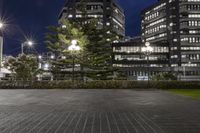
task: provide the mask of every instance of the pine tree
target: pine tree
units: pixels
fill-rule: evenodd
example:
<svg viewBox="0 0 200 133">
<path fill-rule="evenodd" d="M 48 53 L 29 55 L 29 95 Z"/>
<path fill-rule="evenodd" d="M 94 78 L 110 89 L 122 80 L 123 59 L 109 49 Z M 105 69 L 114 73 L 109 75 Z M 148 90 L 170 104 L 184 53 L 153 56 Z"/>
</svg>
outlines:
<svg viewBox="0 0 200 133">
<path fill-rule="evenodd" d="M 77 27 L 70 23 L 69 20 L 64 19 L 60 21 L 60 26 L 50 26 L 49 28 L 50 32 L 46 34 L 46 42 L 48 49 L 56 54 L 56 55 L 61 58 L 57 58 L 57 60 L 50 62 L 53 64 L 52 71 L 53 75 L 54 73 L 54 78 L 57 79 L 61 77 L 65 79 L 69 77 L 72 75 L 71 71 L 68 70 L 71 68 L 72 68 L 72 56 L 76 56 L 75 59 L 76 64 L 82 64 L 81 60 L 79 59 L 82 57 L 85 45 L 89 44 L 88 43 L 87 36 L 85 36 L 83 32 L 81 30 L 80 31 L 78 25 Z M 81 49 L 78 53 L 73 53 L 68 50 L 68 48 L 71 44 L 72 40 L 77 40 L 78 45 L 82 48 Z"/>
<path fill-rule="evenodd" d="M 115 70 L 112 65 L 112 53 L 113 53 L 112 49 L 111 44 L 113 41 L 118 39 L 118 36 L 114 33 L 110 27 L 100 28 L 96 28 L 98 25 L 98 19 L 94 20 L 91 20 L 89 24 L 85 26 L 83 30 L 84 32 L 88 37 L 88 39 L 90 43 L 86 46 L 86 50 L 88 54 L 89 60 L 88 59 L 90 67 L 93 71 L 89 73 L 88 77 L 89 76 L 92 77 L 95 79 L 109 79 L 110 76 L 112 76 Z"/>
<path fill-rule="evenodd" d="M 56 27 L 50 27 L 50 29 L 54 32 L 52 33 L 48 33 L 47 36 L 47 43 L 48 47 L 51 51 L 56 52 L 62 54 L 66 56 L 66 59 L 61 61 L 63 62 L 58 61 L 54 64 L 63 68 L 63 64 L 68 64 L 64 66 L 65 68 L 66 67 L 71 64 L 71 61 L 69 57 L 69 51 L 66 50 L 69 45 L 71 40 L 73 39 L 77 39 L 82 50 L 78 55 L 76 62 L 78 62 L 82 68 L 80 72 L 82 76 L 84 75 L 85 76 L 94 79 L 107 79 L 111 78 L 116 69 L 113 68 L 112 63 L 112 50 L 111 43 L 114 41 L 119 39 L 119 37 L 114 31 L 113 33 L 112 27 L 108 26 L 106 27 L 101 25 L 101 19 L 97 18 L 88 18 L 87 16 L 86 9 L 86 5 L 84 4 L 84 0 L 80 2 L 82 3 L 76 6 L 78 11 L 82 12 L 82 17 L 73 19 L 71 17 L 69 20 L 65 19 L 66 20 L 61 20 L 60 22 L 62 26 Z M 56 67 L 57 72 L 58 72 L 60 68 Z M 66 27 L 63 29 L 63 26 Z"/>
</svg>

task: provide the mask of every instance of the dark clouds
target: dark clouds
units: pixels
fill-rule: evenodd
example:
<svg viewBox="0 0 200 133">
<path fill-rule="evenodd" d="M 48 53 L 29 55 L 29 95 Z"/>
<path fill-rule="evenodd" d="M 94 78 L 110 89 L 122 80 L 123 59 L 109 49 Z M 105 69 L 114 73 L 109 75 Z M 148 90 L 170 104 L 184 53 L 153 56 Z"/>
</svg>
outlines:
<svg viewBox="0 0 200 133">
<path fill-rule="evenodd" d="M 9 18 L 9 23 L 11 23 L 10 26 L 12 30 L 12 31 L 7 32 L 10 34 L 6 34 L 6 41 L 5 50 L 7 54 L 13 54 L 15 48 L 16 50 L 20 45 L 20 44 L 23 39 L 23 35 L 33 36 L 37 41 L 38 39 L 38 49 L 41 53 L 44 48 L 43 39 L 44 34 L 46 31 L 46 26 L 51 25 L 55 25 L 57 22 L 58 15 L 61 9 L 64 4 L 65 0 L 0 0 L 0 14 Z M 124 8 L 126 16 L 126 34 L 129 36 L 135 36 L 140 34 L 140 12 L 141 10 L 155 2 L 157 0 L 118 0 L 120 5 Z"/>
</svg>

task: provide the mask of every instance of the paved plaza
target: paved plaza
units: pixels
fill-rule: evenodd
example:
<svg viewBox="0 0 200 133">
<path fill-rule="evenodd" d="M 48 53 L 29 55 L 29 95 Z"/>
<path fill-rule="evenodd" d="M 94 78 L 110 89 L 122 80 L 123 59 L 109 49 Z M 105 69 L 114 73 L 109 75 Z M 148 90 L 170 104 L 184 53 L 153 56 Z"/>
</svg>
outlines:
<svg viewBox="0 0 200 133">
<path fill-rule="evenodd" d="M 139 91 L 135 90 L 0 90 L 0 133 L 200 133 L 200 100 L 195 99 L 188 97 L 177 95 L 164 91 L 153 90 L 149 91 L 143 90 Z"/>
</svg>

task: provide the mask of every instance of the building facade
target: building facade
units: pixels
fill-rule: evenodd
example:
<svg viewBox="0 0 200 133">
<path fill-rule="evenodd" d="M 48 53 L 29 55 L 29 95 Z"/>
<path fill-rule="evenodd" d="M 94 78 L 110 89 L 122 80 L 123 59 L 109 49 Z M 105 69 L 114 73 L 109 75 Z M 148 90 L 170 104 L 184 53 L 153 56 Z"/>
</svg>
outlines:
<svg viewBox="0 0 200 133">
<path fill-rule="evenodd" d="M 149 75 L 151 76 L 164 72 L 171 72 L 171 69 L 168 64 L 168 59 L 167 57 L 169 52 L 168 47 L 162 47 L 162 49 L 161 49 L 157 46 L 152 46 L 153 50 L 149 56 L 149 61 L 146 55 L 142 51 L 143 46 L 144 48 L 144 44 L 142 42 L 141 37 L 135 37 L 135 38 L 128 40 L 112 44 L 113 52 L 113 66 L 119 68 L 123 71 L 125 72 L 129 79 L 138 80 L 147 80 Z"/>
<path fill-rule="evenodd" d="M 141 27 L 142 29 L 142 43 L 150 42 L 153 47 L 157 47 L 159 52 L 163 54 L 163 50 L 169 51 L 165 55 L 166 62 L 163 66 L 167 66 L 173 68 L 174 71 L 178 71 L 179 74 L 183 76 L 200 76 L 200 27 L 199 29 L 200 23 L 200 0 L 159 0 L 158 2 L 142 11 L 141 15 L 142 17 Z"/>
<path fill-rule="evenodd" d="M 86 16 L 89 18 L 98 18 L 100 19 L 99 24 L 101 27 L 110 26 L 112 27 L 113 31 L 122 36 L 125 36 L 125 18 L 123 9 L 119 6 L 115 0 L 67 0 L 67 1 L 59 16 L 59 19 L 63 18 L 67 18 L 68 19 L 72 18 L 74 19 L 83 17 L 83 12 L 79 10 L 79 7 L 84 4 L 85 5 L 84 7 L 86 11 Z"/>
</svg>

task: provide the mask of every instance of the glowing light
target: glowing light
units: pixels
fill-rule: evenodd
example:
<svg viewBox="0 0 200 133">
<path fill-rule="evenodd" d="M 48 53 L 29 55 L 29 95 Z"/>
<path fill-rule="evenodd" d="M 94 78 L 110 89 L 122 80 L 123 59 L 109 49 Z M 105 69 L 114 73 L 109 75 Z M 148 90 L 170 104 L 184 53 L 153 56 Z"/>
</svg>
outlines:
<svg viewBox="0 0 200 133">
<path fill-rule="evenodd" d="M 142 52 L 146 52 L 146 47 L 142 47 Z"/>
<path fill-rule="evenodd" d="M 34 45 L 33 44 L 33 42 L 31 41 L 27 41 L 27 45 L 30 46 Z"/>
<path fill-rule="evenodd" d="M 4 26 L 3 22 L 0 22 L 0 28 L 1 30 Z"/>
<path fill-rule="evenodd" d="M 51 59 L 54 59 L 56 57 L 53 55 L 51 55 Z"/>
<path fill-rule="evenodd" d="M 77 40 L 73 40 L 71 41 L 72 45 L 77 45 Z"/>
<path fill-rule="evenodd" d="M 66 57 L 64 56 L 62 56 L 62 59 L 66 59 Z"/>
<path fill-rule="evenodd" d="M 148 47 L 149 45 L 150 47 L 150 43 L 148 42 L 146 42 L 145 45 L 146 46 Z"/>
<path fill-rule="evenodd" d="M 71 44 L 73 45 L 69 46 L 68 50 L 73 51 L 79 51 L 81 48 L 78 46 Z"/>
<path fill-rule="evenodd" d="M 64 29 L 68 27 L 66 25 L 62 25 L 63 30 Z"/>
<path fill-rule="evenodd" d="M 147 51 L 152 52 L 153 52 L 153 48 L 149 46 L 147 47 Z"/>
</svg>

